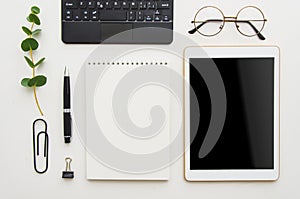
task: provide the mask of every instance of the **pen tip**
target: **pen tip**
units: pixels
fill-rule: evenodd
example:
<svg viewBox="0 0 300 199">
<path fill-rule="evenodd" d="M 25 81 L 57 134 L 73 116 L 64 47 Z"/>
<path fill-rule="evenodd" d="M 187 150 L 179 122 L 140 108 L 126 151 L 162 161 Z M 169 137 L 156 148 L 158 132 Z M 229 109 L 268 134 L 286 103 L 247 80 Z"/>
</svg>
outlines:
<svg viewBox="0 0 300 199">
<path fill-rule="evenodd" d="M 65 76 L 69 76 L 69 71 L 66 65 L 65 67 L 64 74 Z"/>
</svg>

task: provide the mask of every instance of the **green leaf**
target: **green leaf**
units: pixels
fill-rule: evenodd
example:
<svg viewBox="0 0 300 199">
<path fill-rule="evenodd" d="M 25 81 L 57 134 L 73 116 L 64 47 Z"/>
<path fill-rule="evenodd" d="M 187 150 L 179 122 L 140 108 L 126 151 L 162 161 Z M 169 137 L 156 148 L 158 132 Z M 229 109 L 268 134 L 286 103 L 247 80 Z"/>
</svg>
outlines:
<svg viewBox="0 0 300 199">
<path fill-rule="evenodd" d="M 45 60 L 45 58 L 43 58 L 39 60 L 35 65 L 35 67 L 36 67 L 42 64 Z"/>
<path fill-rule="evenodd" d="M 30 60 L 31 59 L 26 56 L 24 56 L 25 59 L 28 64 L 31 68 L 34 68 L 35 67 L 34 63 Z"/>
<path fill-rule="evenodd" d="M 36 6 L 32 6 L 31 8 L 31 12 L 35 14 L 39 14 L 40 12 L 40 8 L 39 8 Z"/>
<path fill-rule="evenodd" d="M 42 30 L 41 29 L 37 29 L 33 31 L 32 34 L 32 35 L 36 35 L 40 33 Z"/>
<path fill-rule="evenodd" d="M 30 51 L 30 49 L 35 50 L 37 49 L 39 45 L 37 41 L 35 39 L 31 38 L 26 38 L 28 39 L 23 40 L 21 44 L 21 46 L 22 50 L 26 52 Z"/>
<path fill-rule="evenodd" d="M 21 85 L 25 87 L 30 87 L 28 84 L 31 79 L 29 78 L 23 78 L 21 81 Z"/>
<path fill-rule="evenodd" d="M 30 80 L 28 83 L 29 86 L 31 87 L 35 86 L 37 87 L 41 87 L 45 85 L 47 81 L 47 78 L 45 76 L 41 75 L 40 75 L 38 76 L 37 76 L 31 79 Z"/>
<path fill-rule="evenodd" d="M 30 20 L 29 16 L 26 18 L 28 22 L 32 23 L 33 21 Z"/>
<path fill-rule="evenodd" d="M 28 36 L 32 35 L 32 33 L 28 28 L 23 26 L 22 29 Z"/>
<path fill-rule="evenodd" d="M 29 18 L 29 20 L 37 25 L 40 25 L 41 23 L 39 17 L 32 13 L 31 13 L 28 18 Z"/>
</svg>

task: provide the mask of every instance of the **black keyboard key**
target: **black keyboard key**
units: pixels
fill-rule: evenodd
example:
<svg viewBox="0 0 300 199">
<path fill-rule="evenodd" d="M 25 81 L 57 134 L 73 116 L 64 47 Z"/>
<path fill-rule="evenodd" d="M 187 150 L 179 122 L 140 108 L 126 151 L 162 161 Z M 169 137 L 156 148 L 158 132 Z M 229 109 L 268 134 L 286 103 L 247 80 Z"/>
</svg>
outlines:
<svg viewBox="0 0 300 199">
<path fill-rule="evenodd" d="M 91 1 L 87 2 L 87 4 L 88 8 L 93 9 L 95 8 L 95 2 L 94 1 Z"/>
<path fill-rule="evenodd" d="M 121 5 L 119 1 L 114 1 L 113 3 L 113 7 L 116 9 L 120 9 L 121 7 Z"/>
<path fill-rule="evenodd" d="M 143 10 L 141 9 L 147 9 L 147 2 L 139 2 L 139 9 Z"/>
<path fill-rule="evenodd" d="M 73 19 L 76 21 L 81 21 L 81 15 L 79 11 L 77 10 L 75 11 L 74 11 L 73 15 Z"/>
<path fill-rule="evenodd" d="M 87 21 L 89 20 L 89 11 L 85 10 L 83 11 L 82 12 L 82 20 Z"/>
<path fill-rule="evenodd" d="M 127 19 L 127 13 L 126 11 L 112 10 L 110 11 L 100 12 L 100 17 L 99 15 L 100 20 L 105 21 L 126 21 Z"/>
<path fill-rule="evenodd" d="M 70 21 L 73 20 L 73 14 L 71 10 L 67 10 L 65 13 L 65 19 L 66 21 Z"/>
<path fill-rule="evenodd" d="M 128 12 L 128 20 L 131 21 L 135 21 L 136 19 L 136 12 L 135 11 L 132 11 Z"/>
<path fill-rule="evenodd" d="M 105 7 L 105 3 L 103 2 L 99 2 L 99 0 L 96 4 L 97 8 L 100 9 L 104 9 Z"/>
<path fill-rule="evenodd" d="M 156 2 L 155 2 L 151 1 L 153 2 L 148 2 L 148 9 L 156 9 Z"/>
<path fill-rule="evenodd" d="M 124 1 L 123 3 L 122 1 L 122 8 L 125 9 L 129 9 L 130 6 L 128 2 Z"/>
<path fill-rule="evenodd" d="M 131 9 L 137 9 L 138 7 L 138 6 L 137 2 L 133 1 L 133 3 L 132 1 L 130 5 Z"/>
<path fill-rule="evenodd" d="M 97 10 L 93 10 L 92 12 L 91 10 L 91 20 L 96 21 L 100 20 L 99 19 L 99 14 Z"/>
<path fill-rule="evenodd" d="M 108 9 L 112 9 L 113 7 L 113 2 L 111 1 L 106 1 L 105 4 L 105 8 Z"/>
<path fill-rule="evenodd" d="M 145 18 L 146 21 L 153 21 L 153 15 L 146 15 Z"/>
<path fill-rule="evenodd" d="M 170 20 L 172 20 L 173 14 L 172 15 L 172 10 L 168 10 L 164 9 L 165 10 L 160 10 L 162 16 L 168 16 L 166 17 Z"/>
<path fill-rule="evenodd" d="M 144 15 L 142 11 L 138 11 L 137 16 L 137 21 L 144 21 Z"/>
<path fill-rule="evenodd" d="M 170 16 L 168 15 L 164 15 L 162 16 L 163 20 L 164 21 L 170 21 Z"/>
<path fill-rule="evenodd" d="M 163 18 L 159 15 L 155 15 L 154 20 L 157 21 L 161 21 L 162 19 Z"/>
<path fill-rule="evenodd" d="M 156 15 L 161 15 L 161 11 L 159 10 L 157 10 L 153 13 Z"/>
<path fill-rule="evenodd" d="M 83 9 L 86 8 L 86 2 L 84 1 L 80 1 L 79 4 L 79 8 Z"/>
<path fill-rule="evenodd" d="M 65 2 L 64 6 L 65 4 L 65 8 L 70 9 L 76 9 L 78 6 L 77 2 L 73 2 L 69 1 L 70 2 Z"/>
<path fill-rule="evenodd" d="M 160 1 L 162 2 L 157 2 L 157 9 L 170 9 L 171 6 L 169 2 L 165 1 Z"/>
</svg>

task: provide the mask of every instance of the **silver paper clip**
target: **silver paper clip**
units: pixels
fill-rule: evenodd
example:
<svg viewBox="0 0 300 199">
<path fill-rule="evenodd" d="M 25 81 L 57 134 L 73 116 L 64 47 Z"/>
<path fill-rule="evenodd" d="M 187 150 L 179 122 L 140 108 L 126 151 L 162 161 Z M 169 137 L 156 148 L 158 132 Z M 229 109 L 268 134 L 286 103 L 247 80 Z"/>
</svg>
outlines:
<svg viewBox="0 0 300 199">
<path fill-rule="evenodd" d="M 45 120 L 41 119 L 36 119 L 33 123 L 33 154 L 34 164 L 34 168 L 37 173 L 41 174 L 45 173 L 48 169 L 48 157 L 49 141 L 49 137 L 47 131 L 47 124 Z M 44 144 L 43 155 L 45 159 L 45 165 L 43 170 L 39 170 L 37 167 L 37 157 L 40 156 L 40 140 L 42 135 L 44 135 Z M 36 131 L 37 123 L 39 122 L 43 123 L 44 128 L 45 129 L 41 131 L 36 135 Z"/>
</svg>

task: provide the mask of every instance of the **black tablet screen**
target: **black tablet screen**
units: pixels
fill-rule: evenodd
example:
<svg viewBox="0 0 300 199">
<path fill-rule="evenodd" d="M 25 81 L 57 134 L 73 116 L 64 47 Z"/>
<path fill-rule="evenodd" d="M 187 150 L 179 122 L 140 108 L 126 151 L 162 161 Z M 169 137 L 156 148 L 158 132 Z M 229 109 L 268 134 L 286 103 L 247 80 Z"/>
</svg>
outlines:
<svg viewBox="0 0 300 199">
<path fill-rule="evenodd" d="M 214 58 L 213 62 L 209 62 L 204 58 L 190 58 L 190 79 L 191 89 L 193 89 L 198 99 L 200 111 L 200 118 L 199 125 L 196 136 L 193 140 L 191 135 L 190 158 L 190 170 L 199 170 L 262 169 L 274 169 L 274 161 L 273 157 L 274 151 L 274 136 L 273 132 L 274 124 L 273 116 L 274 108 L 274 58 Z M 213 148 L 205 157 L 199 158 L 199 151 L 202 145 L 211 121 L 211 102 L 209 90 L 202 76 L 198 71 L 199 67 L 217 67 L 224 83 L 227 104 L 225 122 L 221 135 Z M 195 102 L 190 102 L 190 110 L 194 110 L 194 106 Z M 190 122 L 196 122 L 190 114 Z M 214 62 L 215 66 L 208 64 Z"/>
</svg>

